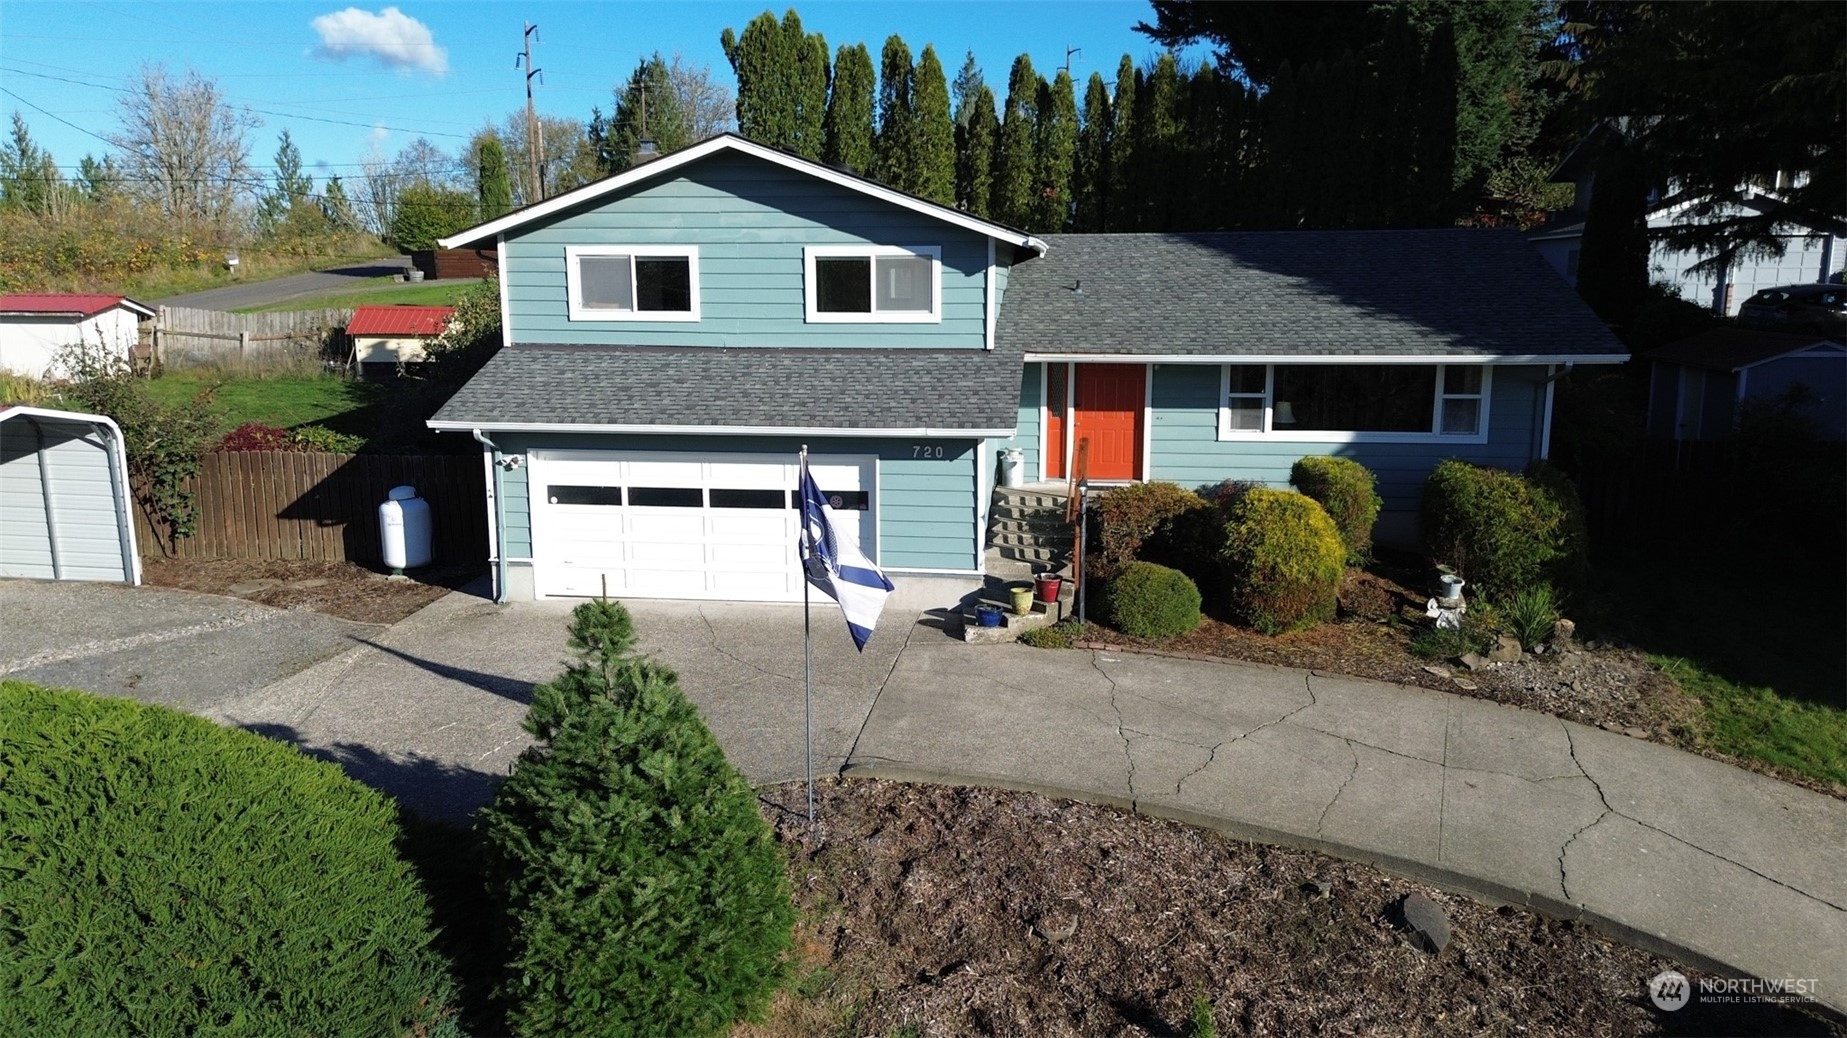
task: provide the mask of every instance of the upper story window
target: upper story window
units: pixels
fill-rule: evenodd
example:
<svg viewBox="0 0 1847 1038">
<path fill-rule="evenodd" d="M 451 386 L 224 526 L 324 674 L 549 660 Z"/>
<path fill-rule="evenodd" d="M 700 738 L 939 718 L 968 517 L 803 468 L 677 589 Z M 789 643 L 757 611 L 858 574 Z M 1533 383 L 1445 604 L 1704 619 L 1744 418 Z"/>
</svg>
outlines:
<svg viewBox="0 0 1847 1038">
<path fill-rule="evenodd" d="M 1485 442 L 1489 368 L 1481 365 L 1375 364 L 1280 364 L 1276 365 L 1229 365 L 1223 370 L 1219 428 L 1220 440 L 1259 436 L 1322 442 L 1357 440 L 1412 442 L 1427 439 L 1466 442 Z"/>
<path fill-rule="evenodd" d="M 656 245 L 642 246 L 599 245 L 595 246 L 569 246 L 565 248 L 570 320 L 579 321 L 696 321 L 700 318 L 698 255 L 696 247 Z"/>
<path fill-rule="evenodd" d="M 941 281 L 940 246 L 810 246 L 804 251 L 805 271 L 806 320 L 815 323 L 939 323 L 941 319 Z"/>
</svg>

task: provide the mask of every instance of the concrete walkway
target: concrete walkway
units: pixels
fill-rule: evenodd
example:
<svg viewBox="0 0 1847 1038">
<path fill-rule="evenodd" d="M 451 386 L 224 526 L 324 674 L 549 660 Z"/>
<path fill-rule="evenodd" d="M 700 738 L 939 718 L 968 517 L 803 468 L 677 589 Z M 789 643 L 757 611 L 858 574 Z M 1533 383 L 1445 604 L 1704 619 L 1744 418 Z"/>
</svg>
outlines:
<svg viewBox="0 0 1847 1038">
<path fill-rule="evenodd" d="M 1821 1002 L 1847 1012 L 1847 803 L 1665 747 L 1491 703 L 1347 677 L 1269 667 L 1098 652 L 969 645 L 890 613 L 864 655 L 855 653 L 835 611 L 815 609 L 815 741 L 817 773 L 990 785 L 1047 792 L 1226 830 L 1252 839 L 1317 849 L 1457 890 L 1592 922 L 1632 942 L 1706 969 L 1767 978 L 1813 979 Z M 229 662 L 261 649 L 225 645 L 217 624 L 183 622 L 148 646 L 130 621 L 82 654 L 87 671 L 53 671 L 66 650 L 33 639 L 62 615 L 27 616 L 16 594 L 5 620 L 23 676 L 170 702 L 300 744 L 428 814 L 464 821 L 530 742 L 519 726 L 533 685 L 562 669 L 569 602 L 500 606 L 457 592 L 390 629 L 329 629 L 298 651 L 307 669 L 257 688 Z M 630 602 L 644 648 L 674 667 L 733 761 L 758 783 L 803 776 L 801 612 L 797 607 Z M 116 680 L 130 653 L 158 648 L 157 668 L 201 686 L 186 696 Z M 245 627 L 275 638 L 279 616 Z M 168 614 L 173 592 L 140 599 Z M 75 609 L 56 591 L 50 609 Z"/>
</svg>

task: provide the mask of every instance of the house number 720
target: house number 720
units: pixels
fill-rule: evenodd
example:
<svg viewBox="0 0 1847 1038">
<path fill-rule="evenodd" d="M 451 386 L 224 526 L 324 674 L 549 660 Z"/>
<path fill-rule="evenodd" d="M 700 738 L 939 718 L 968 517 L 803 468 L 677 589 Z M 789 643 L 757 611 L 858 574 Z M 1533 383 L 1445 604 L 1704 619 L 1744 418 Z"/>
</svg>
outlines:
<svg viewBox="0 0 1847 1038">
<path fill-rule="evenodd" d="M 922 458 L 941 459 L 945 457 L 945 448 L 941 445 L 913 445 L 913 458 Z"/>
</svg>

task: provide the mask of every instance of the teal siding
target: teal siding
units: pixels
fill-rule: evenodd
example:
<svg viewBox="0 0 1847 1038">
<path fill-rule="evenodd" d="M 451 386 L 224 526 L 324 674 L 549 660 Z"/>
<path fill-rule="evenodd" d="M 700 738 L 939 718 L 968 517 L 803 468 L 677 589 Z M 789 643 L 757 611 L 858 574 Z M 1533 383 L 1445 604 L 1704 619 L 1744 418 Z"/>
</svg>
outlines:
<svg viewBox="0 0 1847 1038">
<path fill-rule="evenodd" d="M 1024 451 L 1026 480 L 1036 480 L 1039 469 L 1042 440 L 1040 419 L 1041 415 L 1041 385 L 1044 369 L 1044 364 L 1031 363 L 1024 366 L 1016 420 L 1016 432 L 1012 438 L 986 440 L 986 448 L 990 453 L 990 484 L 998 484 L 1000 477 L 1000 451 L 1017 446 Z"/>
<path fill-rule="evenodd" d="M 510 325 L 515 342 L 644 345 L 982 348 L 984 342 L 988 238 L 819 179 L 742 155 L 719 155 L 683 168 L 668 178 L 598 199 L 537 226 L 510 234 L 502 247 Z M 932 245 L 941 247 L 942 321 L 937 324 L 807 324 L 804 318 L 804 246 L 859 243 L 886 245 Z M 652 244 L 696 245 L 699 251 L 701 320 L 695 322 L 571 321 L 568 315 L 565 245 Z"/>
<path fill-rule="evenodd" d="M 1151 432 L 1152 479 L 1173 481 L 1191 487 L 1232 479 L 1287 487 L 1292 463 L 1307 454 L 1328 454 L 1352 458 L 1376 473 L 1386 512 L 1415 513 L 1423 480 L 1438 461 L 1451 456 L 1518 471 L 1538 455 L 1543 414 L 1545 368 L 1538 366 L 1503 366 L 1493 369 L 1488 443 L 1313 443 L 1251 440 L 1221 441 L 1216 437 L 1221 373 L 1217 365 L 1155 365 Z"/>
<path fill-rule="evenodd" d="M 877 457 L 878 564 L 887 569 L 943 569 L 969 571 L 980 569 L 980 548 L 976 530 L 977 490 L 975 453 L 978 441 L 963 439 L 826 438 L 808 440 L 809 449 L 816 454 L 868 455 Z M 710 436 L 642 436 L 498 433 L 494 439 L 506 453 L 521 454 L 533 450 L 681 451 L 698 454 L 745 453 L 782 454 L 792 459 L 802 445 L 800 440 L 786 437 Z M 532 555 L 529 492 L 524 466 L 506 474 L 508 554 L 513 559 Z M 915 448 L 926 443 L 945 448 L 943 459 L 914 458 Z"/>
</svg>

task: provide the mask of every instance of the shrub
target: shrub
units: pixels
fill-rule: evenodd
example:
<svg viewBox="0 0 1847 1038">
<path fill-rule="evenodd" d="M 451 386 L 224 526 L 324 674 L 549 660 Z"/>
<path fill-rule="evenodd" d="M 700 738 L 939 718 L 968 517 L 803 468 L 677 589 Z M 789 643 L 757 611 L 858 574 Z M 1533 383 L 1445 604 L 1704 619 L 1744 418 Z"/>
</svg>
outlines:
<svg viewBox="0 0 1847 1038">
<path fill-rule="evenodd" d="M 1290 491 L 1256 489 L 1242 496 L 1227 515 L 1225 543 L 1221 554 L 1229 570 L 1229 598 L 1234 615 L 1261 633 L 1274 634 L 1306 627 L 1334 618 L 1340 581 L 1345 571 L 1345 550 L 1333 522 L 1317 501 Z"/>
<path fill-rule="evenodd" d="M 1029 629 L 1020 636 L 1019 642 L 1032 647 L 1051 649 L 1070 649 L 1084 634 L 1084 626 L 1072 620 L 1043 627 Z"/>
<path fill-rule="evenodd" d="M 212 449 L 215 452 L 289 451 L 296 449 L 290 434 L 287 430 L 254 421 L 241 424 L 224 435 Z"/>
<path fill-rule="evenodd" d="M 1100 495 L 1093 502 L 1100 546 L 1090 562 L 1089 571 L 1099 579 L 1110 580 L 1137 558 L 1145 543 L 1156 534 L 1170 529 L 1179 517 L 1207 506 L 1207 502 L 1195 494 L 1169 482 L 1148 482 L 1117 487 Z"/>
<path fill-rule="evenodd" d="M 500 989 L 515 1033 L 591 1035 L 721 1034 L 734 1019 L 762 1007 L 781 978 L 781 953 L 790 946 L 793 916 L 784 866 L 748 784 L 730 764 L 667 668 L 633 655 L 633 628 L 621 604 L 597 601 L 578 606 L 570 624 L 575 661 L 559 678 L 536 689 L 525 727 L 543 742 L 526 752 L 481 817 L 494 889 L 503 900 L 509 947 L 508 970 Z"/>
<path fill-rule="evenodd" d="M 1438 464 L 1426 481 L 1421 502 L 1424 537 L 1436 560 L 1452 567 L 1484 594 L 1505 595 L 1556 576 L 1569 577 L 1582 561 L 1582 519 L 1563 501 L 1550 474 L 1530 479 L 1505 471 L 1476 465 L 1459 459 L 1448 459 Z"/>
<path fill-rule="evenodd" d="M 350 454 L 359 452 L 367 443 L 363 436 L 339 432 L 320 425 L 307 425 L 294 430 L 289 435 L 289 441 L 295 448 L 314 453 Z"/>
<path fill-rule="evenodd" d="M 1137 637 L 1154 638 L 1172 637 L 1190 632 L 1199 626 L 1201 597 L 1196 584 L 1181 571 L 1152 563 L 1136 561 L 1129 564 L 1108 584 L 1107 599 L 1113 625 L 1123 632 Z"/>
<path fill-rule="evenodd" d="M 0 1033 L 40 1035 L 404 1035 L 454 1031 L 448 967 L 431 948 L 430 910 L 411 870 L 393 848 L 399 831 L 391 801 L 291 747 L 162 707 L 0 682 L 0 813 L 7 830 L 0 856 Z"/>
<path fill-rule="evenodd" d="M 1372 530 L 1383 503 L 1376 491 L 1376 477 L 1368 468 L 1350 459 L 1330 456 L 1312 455 L 1301 458 L 1291 468 L 1290 483 L 1302 493 L 1321 504 L 1333 521 L 1346 548 L 1347 565 L 1364 566 L 1371 558 Z"/>
</svg>

